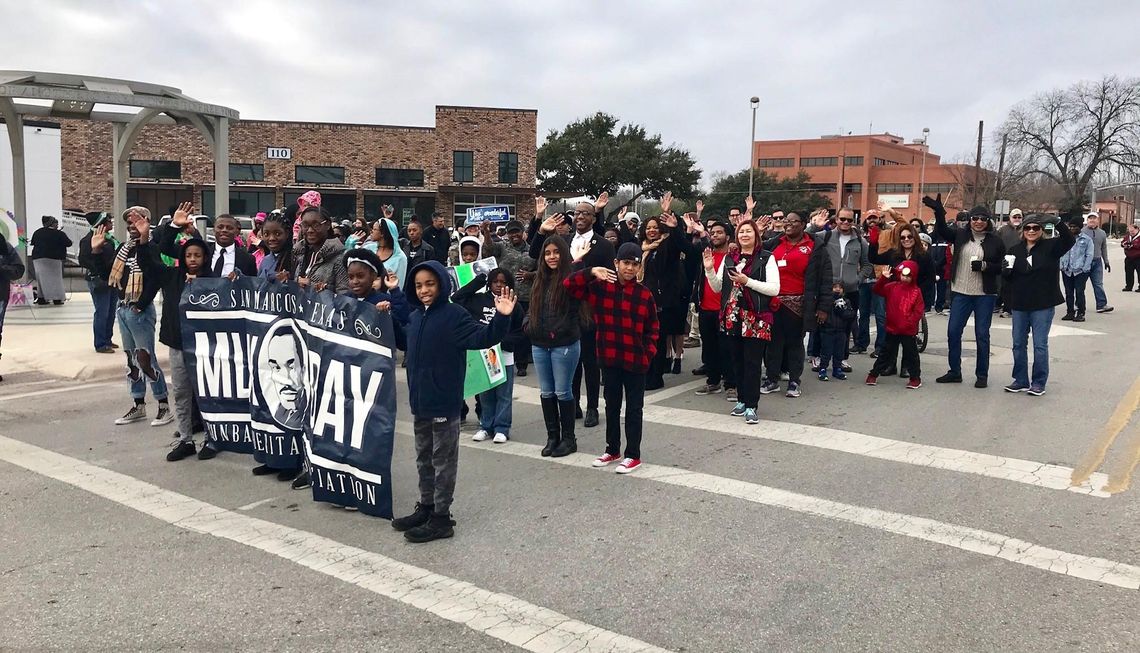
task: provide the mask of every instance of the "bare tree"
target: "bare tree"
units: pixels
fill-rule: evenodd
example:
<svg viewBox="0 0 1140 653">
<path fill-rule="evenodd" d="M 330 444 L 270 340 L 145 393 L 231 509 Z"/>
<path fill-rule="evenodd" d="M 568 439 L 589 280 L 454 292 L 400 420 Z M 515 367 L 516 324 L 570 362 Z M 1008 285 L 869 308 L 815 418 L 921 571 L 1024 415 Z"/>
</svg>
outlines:
<svg viewBox="0 0 1140 653">
<path fill-rule="evenodd" d="M 1059 207 L 1062 211 L 1082 210 L 1090 184 L 1096 181 L 1098 173 L 1113 164 L 1134 173 L 1140 170 L 1140 79 L 1107 76 L 1096 82 L 1080 82 L 1066 89 L 1057 89 L 1042 93 L 1014 107 L 1001 130 L 1010 137 L 1006 163 L 1012 181 L 1027 181 L 1041 189 L 1040 178 L 1048 179 L 1062 192 Z"/>
</svg>

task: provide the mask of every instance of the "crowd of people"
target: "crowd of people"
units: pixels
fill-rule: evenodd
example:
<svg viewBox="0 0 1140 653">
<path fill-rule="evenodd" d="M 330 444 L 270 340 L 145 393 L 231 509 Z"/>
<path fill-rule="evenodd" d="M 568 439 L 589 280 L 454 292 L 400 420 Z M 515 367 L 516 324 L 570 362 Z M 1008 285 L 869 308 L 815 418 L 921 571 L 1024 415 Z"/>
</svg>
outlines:
<svg viewBox="0 0 1140 653">
<path fill-rule="evenodd" d="M 500 224 L 466 221 L 453 239 L 442 214 L 399 227 L 389 206 L 376 221 L 334 224 L 314 190 L 283 211 L 259 214 L 249 235 L 231 215 L 216 217 L 211 240 L 196 232 L 188 203 L 177 208 L 169 224 L 154 228 L 147 208 L 134 206 L 123 213 L 129 238 L 121 244 L 112 237 L 114 215 L 88 213 L 91 231 L 78 245 L 94 304 L 94 348 L 103 353 L 118 351 L 111 337 L 118 324 L 133 403 L 116 425 L 147 420 L 147 389 L 158 405 L 152 427 L 177 422 L 176 439 L 166 459 L 213 458 L 218 452 L 208 438 L 197 448 L 193 436 L 203 430 L 182 350 L 178 297 L 194 278 L 252 276 L 345 294 L 391 312 L 406 365 L 421 497 L 413 513 L 392 522 L 411 542 L 450 537 L 460 424 L 468 417 L 463 387 L 466 350 L 501 345 L 506 382 L 476 396 L 477 441 L 507 442 L 511 436 L 513 384 L 533 364 L 547 438 L 541 455 L 561 458 L 578 451 L 577 428 L 597 427 L 604 398 L 605 449 L 592 464 L 629 474 L 641 466 L 644 396 L 681 372 L 688 335 L 701 344 L 699 396 L 724 395 L 744 424 L 758 424 L 761 395 L 802 396 L 806 367 L 819 382 L 845 381 L 853 370 L 852 355 L 870 353 L 866 385 L 897 374 L 911 390 L 924 386 L 917 334 L 926 314 L 947 312 L 948 370 L 937 383 L 962 383 L 962 334 L 972 317 L 976 347 L 974 386 L 988 386 L 992 317 L 1012 316 L 1013 377 L 1005 391 L 1043 395 L 1048 381 L 1048 337 L 1056 306 L 1066 305 L 1064 320 L 1085 321 L 1085 283 L 1092 280 L 1096 313 L 1111 312 L 1103 291 L 1103 273 L 1110 271 L 1106 240 L 1096 214 L 1053 225 L 1054 218 L 1015 211 L 1000 229 L 984 206 L 961 212 L 950 222 L 940 196 L 922 199 L 935 216 L 932 225 L 882 206 L 858 218 L 852 209 L 774 212 L 757 216 L 751 196 L 722 216 L 708 216 L 699 200 L 693 212 L 677 215 L 669 192 L 660 201 L 660 213 L 644 220 L 623 208 L 607 215 L 608 195 L 549 215 L 544 197 L 537 197 L 534 219 Z M 275 474 L 298 490 L 310 486 L 303 458 L 280 470 L 259 464 L 254 474 Z M 1140 250 L 1137 226 L 1124 238 L 1126 291 L 1133 290 Z M 493 260 L 472 282 L 455 289 L 445 267 Z M 156 350 L 157 341 L 170 349 L 169 387 Z M 0 282 L 16 272 L 0 265 Z M 1030 334 L 1033 340 L 1032 367 L 1027 353 Z M 161 316 L 154 306 L 161 292 Z"/>
</svg>

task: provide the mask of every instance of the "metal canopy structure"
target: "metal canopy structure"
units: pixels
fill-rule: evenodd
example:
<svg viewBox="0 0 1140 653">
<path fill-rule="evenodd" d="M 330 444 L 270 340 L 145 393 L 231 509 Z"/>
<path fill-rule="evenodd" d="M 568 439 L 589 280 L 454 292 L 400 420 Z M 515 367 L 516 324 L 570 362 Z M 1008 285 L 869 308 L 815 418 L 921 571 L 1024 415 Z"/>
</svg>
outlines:
<svg viewBox="0 0 1140 653">
<path fill-rule="evenodd" d="M 92 120 L 113 123 L 113 211 L 117 217 L 126 207 L 126 185 L 130 152 L 144 125 L 153 122 L 194 125 L 203 135 L 213 154 L 215 166 L 215 214 L 229 212 L 229 121 L 238 119 L 238 112 L 226 107 L 200 102 L 183 94 L 179 89 L 142 82 L 78 75 L 38 72 L 0 70 L 0 116 L 6 121 L 12 153 L 13 167 L 14 211 L 18 225 L 28 234 L 23 127 L 24 116 Z M 136 114 L 92 111 L 97 103 L 141 108 Z M 15 103 L 16 99 L 51 101 L 51 106 Z M 121 220 L 115 220 L 116 235 L 125 236 L 125 226 Z"/>
</svg>

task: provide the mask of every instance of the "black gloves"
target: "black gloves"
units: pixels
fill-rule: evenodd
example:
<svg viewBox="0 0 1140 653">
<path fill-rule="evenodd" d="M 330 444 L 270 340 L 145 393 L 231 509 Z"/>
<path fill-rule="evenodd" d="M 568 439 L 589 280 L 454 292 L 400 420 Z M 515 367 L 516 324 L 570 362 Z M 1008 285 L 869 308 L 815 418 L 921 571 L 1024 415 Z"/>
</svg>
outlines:
<svg viewBox="0 0 1140 653">
<path fill-rule="evenodd" d="M 941 193 L 938 193 L 934 199 L 927 196 L 922 197 L 922 203 L 933 211 L 936 217 L 945 217 L 946 211 L 941 199 Z"/>
</svg>

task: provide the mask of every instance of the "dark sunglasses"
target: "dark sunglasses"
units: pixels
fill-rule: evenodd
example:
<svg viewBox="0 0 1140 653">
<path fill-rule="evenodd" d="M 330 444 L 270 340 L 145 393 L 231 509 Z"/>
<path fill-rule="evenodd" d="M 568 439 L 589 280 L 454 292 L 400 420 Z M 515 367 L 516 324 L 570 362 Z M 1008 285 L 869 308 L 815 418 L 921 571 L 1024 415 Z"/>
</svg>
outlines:
<svg viewBox="0 0 1140 653">
<path fill-rule="evenodd" d="M 836 221 L 843 223 L 849 223 L 853 222 L 853 218 L 845 218 L 841 217 L 836 219 L 838 220 Z"/>
<path fill-rule="evenodd" d="M 900 240 L 914 240 L 915 237 L 912 234 L 908 233 L 904 233 L 899 236 Z"/>
<path fill-rule="evenodd" d="M 1030 231 L 1034 232 L 1041 231 L 1043 228 L 1039 225 L 1027 225 L 1022 228 L 1024 232 L 1025 231 Z"/>
<path fill-rule="evenodd" d="M 984 216 L 972 216 L 969 221 L 973 221 L 984 222 L 988 221 L 988 218 Z"/>
</svg>

